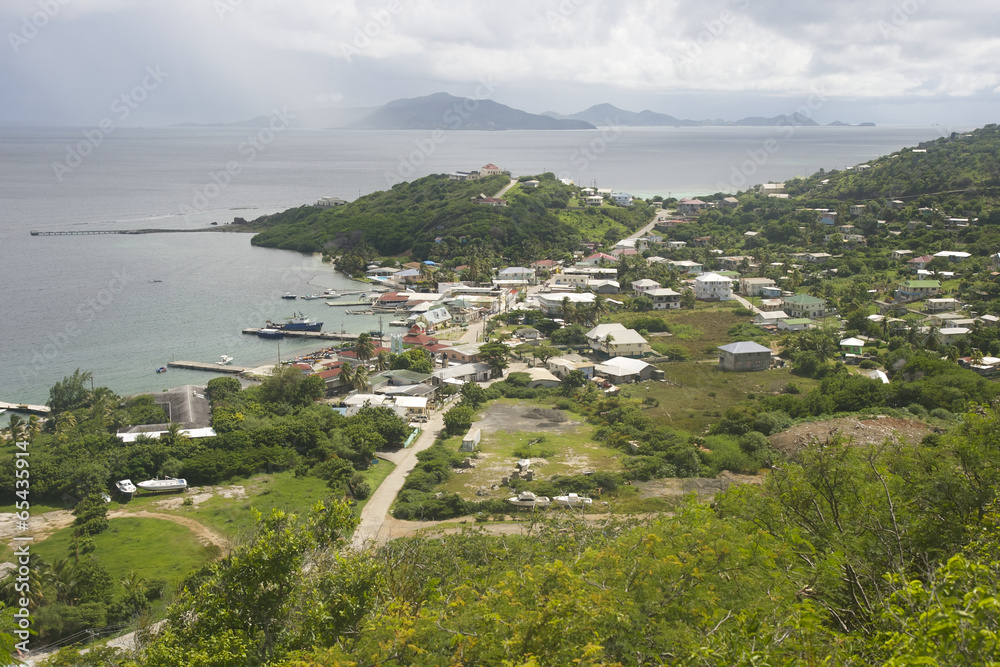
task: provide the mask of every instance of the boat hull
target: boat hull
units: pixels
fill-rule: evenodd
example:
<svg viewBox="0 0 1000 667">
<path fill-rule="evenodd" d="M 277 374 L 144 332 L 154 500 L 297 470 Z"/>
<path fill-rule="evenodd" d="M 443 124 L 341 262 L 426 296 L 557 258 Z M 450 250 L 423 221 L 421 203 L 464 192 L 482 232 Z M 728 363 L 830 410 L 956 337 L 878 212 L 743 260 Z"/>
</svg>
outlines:
<svg viewBox="0 0 1000 667">
<path fill-rule="evenodd" d="M 161 492 L 181 491 L 187 488 L 186 480 L 182 479 L 166 479 L 162 480 L 146 480 L 135 485 L 139 490 L 156 493 Z"/>
</svg>

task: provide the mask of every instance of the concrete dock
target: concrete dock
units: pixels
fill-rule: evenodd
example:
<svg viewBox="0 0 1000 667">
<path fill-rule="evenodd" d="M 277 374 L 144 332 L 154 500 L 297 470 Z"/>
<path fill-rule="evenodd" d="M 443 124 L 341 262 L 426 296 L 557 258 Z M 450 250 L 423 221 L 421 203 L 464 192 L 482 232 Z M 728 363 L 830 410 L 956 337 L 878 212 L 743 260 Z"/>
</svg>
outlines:
<svg viewBox="0 0 1000 667">
<path fill-rule="evenodd" d="M 48 406 L 40 405 L 31 405 L 23 403 L 11 403 L 0 401 L 0 410 L 8 410 L 16 412 L 22 412 L 45 416 L 50 414 L 51 410 Z"/>
<path fill-rule="evenodd" d="M 240 374 L 252 369 L 244 367 L 228 365 L 221 365 L 214 363 L 208 363 L 189 361 L 172 361 L 167 363 L 168 367 L 207 371 L 230 374 Z"/>
<path fill-rule="evenodd" d="M 284 337 L 295 337 L 324 340 L 356 341 L 359 334 L 319 331 L 321 332 L 293 331 L 288 331 L 282 330 Z M 249 328 L 241 330 L 244 335 L 257 335 L 259 328 Z"/>
</svg>

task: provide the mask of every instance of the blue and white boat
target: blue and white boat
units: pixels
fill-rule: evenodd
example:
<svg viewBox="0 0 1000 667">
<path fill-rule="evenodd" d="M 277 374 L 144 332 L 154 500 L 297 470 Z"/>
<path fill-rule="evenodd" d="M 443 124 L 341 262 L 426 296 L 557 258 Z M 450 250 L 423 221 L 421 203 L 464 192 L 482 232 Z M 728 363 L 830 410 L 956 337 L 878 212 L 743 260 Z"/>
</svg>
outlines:
<svg viewBox="0 0 1000 667">
<path fill-rule="evenodd" d="M 284 332 L 279 329 L 267 327 L 268 328 L 262 328 L 257 331 L 257 335 L 262 338 L 281 338 L 284 336 Z"/>
<path fill-rule="evenodd" d="M 266 327 L 287 331 L 297 331 L 316 332 L 321 331 L 323 322 L 317 322 L 299 313 L 288 319 L 282 324 L 278 324 L 268 321 Z"/>
</svg>

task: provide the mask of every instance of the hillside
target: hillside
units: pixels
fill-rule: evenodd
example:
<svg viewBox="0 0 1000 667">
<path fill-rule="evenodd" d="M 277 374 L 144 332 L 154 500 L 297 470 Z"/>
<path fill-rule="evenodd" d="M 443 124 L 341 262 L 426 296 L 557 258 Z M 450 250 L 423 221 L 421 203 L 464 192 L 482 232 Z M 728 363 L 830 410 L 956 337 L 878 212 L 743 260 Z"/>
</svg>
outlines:
<svg viewBox="0 0 1000 667">
<path fill-rule="evenodd" d="M 807 178 L 786 182 L 786 188 L 793 196 L 826 198 L 832 200 L 900 199 L 904 200 L 941 195 L 956 195 L 965 198 L 985 197 L 995 200 L 1000 186 L 1000 126 L 988 125 L 967 134 L 956 133 L 875 159 L 867 163 L 867 168 L 854 168 L 842 171 L 819 172 Z"/>
<path fill-rule="evenodd" d="M 445 129 L 450 130 L 538 130 L 595 129 L 591 123 L 579 120 L 562 120 L 518 110 L 488 99 L 472 99 L 456 97 L 445 93 L 437 93 L 423 97 L 395 100 L 381 107 L 366 118 L 347 127 L 351 129 L 378 130 Z"/>
<path fill-rule="evenodd" d="M 475 204 L 469 200 L 482 193 L 493 195 L 509 183 L 509 177 L 501 175 L 472 181 L 450 181 L 443 175 L 433 175 L 365 196 L 345 206 L 324 210 L 311 206 L 300 207 L 253 221 L 263 231 L 251 240 L 254 245 L 310 252 L 324 251 L 334 254 L 367 242 L 380 256 L 411 254 L 420 259 L 432 258 L 445 259 L 459 255 L 466 241 L 473 241 L 514 262 L 575 250 L 580 242 L 592 237 L 600 241 L 609 230 L 634 229 L 650 220 L 653 212 L 641 202 L 629 209 L 603 207 L 588 214 L 585 231 L 562 216 L 575 190 L 549 175 L 540 175 L 541 184 L 535 189 L 515 188 L 505 197 L 508 206 L 494 207 Z"/>
</svg>

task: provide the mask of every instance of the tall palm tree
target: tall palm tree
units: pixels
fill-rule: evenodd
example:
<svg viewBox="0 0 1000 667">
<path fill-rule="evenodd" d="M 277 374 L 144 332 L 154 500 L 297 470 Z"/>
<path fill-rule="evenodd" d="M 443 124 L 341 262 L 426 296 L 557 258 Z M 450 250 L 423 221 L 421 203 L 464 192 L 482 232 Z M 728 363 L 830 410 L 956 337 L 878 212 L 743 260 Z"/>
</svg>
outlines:
<svg viewBox="0 0 1000 667">
<path fill-rule="evenodd" d="M 368 388 L 369 384 L 369 373 L 367 367 L 360 365 L 354 370 L 351 380 L 351 386 L 359 392 L 361 392 Z"/>
<path fill-rule="evenodd" d="M 353 347 L 353 351 L 357 356 L 358 360 L 363 364 L 375 356 L 375 347 L 368 333 L 361 333 L 358 337 Z"/>
<path fill-rule="evenodd" d="M 603 342 L 604 342 L 605 351 L 608 357 L 611 357 L 611 346 L 614 341 L 614 337 L 611 333 L 607 333 L 605 337 Z"/>
<path fill-rule="evenodd" d="M 340 368 L 339 378 L 342 386 L 349 388 L 351 388 L 353 384 L 354 372 L 354 367 L 348 363 L 343 363 Z"/>
<path fill-rule="evenodd" d="M 391 362 L 390 352 L 389 351 L 382 349 L 375 358 L 375 367 L 377 371 L 381 372 L 389 369 Z"/>
<path fill-rule="evenodd" d="M 594 324 L 596 325 L 603 316 L 607 315 L 610 310 L 607 299 L 604 295 L 598 294 L 595 297 L 593 304 Z"/>
</svg>

